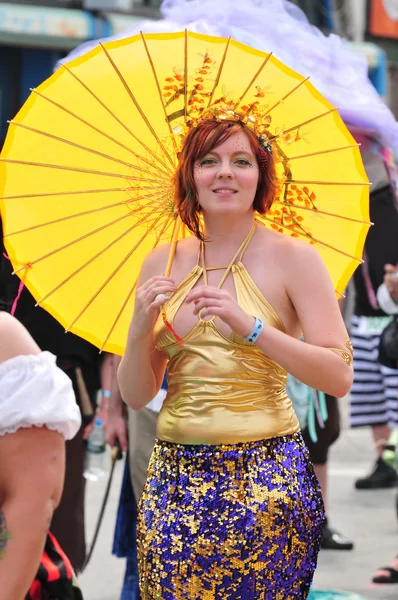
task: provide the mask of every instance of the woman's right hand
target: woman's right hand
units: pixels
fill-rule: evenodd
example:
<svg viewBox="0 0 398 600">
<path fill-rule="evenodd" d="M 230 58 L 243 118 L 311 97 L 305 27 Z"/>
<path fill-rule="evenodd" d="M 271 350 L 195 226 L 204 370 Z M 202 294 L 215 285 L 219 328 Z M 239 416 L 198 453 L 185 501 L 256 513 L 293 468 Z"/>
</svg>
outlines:
<svg viewBox="0 0 398 600">
<path fill-rule="evenodd" d="M 134 315 L 131 322 L 130 329 L 130 334 L 133 339 L 142 339 L 152 334 L 160 308 L 176 290 L 175 282 L 172 278 L 163 276 L 154 276 L 137 289 L 136 295 Z"/>
</svg>

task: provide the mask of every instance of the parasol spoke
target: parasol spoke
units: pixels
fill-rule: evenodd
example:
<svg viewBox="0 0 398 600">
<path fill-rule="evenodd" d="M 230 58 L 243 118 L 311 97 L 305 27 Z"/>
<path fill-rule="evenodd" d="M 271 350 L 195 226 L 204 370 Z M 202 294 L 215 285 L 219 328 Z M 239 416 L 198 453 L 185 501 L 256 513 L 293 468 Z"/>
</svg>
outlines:
<svg viewBox="0 0 398 600">
<path fill-rule="evenodd" d="M 287 161 L 290 162 L 293 160 L 302 159 L 319 155 L 322 155 L 348 149 L 359 148 L 360 144 L 351 144 L 353 145 L 348 145 L 346 146 L 318 151 L 302 155 L 287 157 Z"/>
<path fill-rule="evenodd" d="M 361 264 L 365 261 L 340 249 L 339 249 L 308 234 L 303 230 L 299 231 L 295 230 L 294 231 L 297 235 L 303 237 L 308 240 L 317 243 L 334 251 L 338 253 L 354 260 Z M 291 233 L 294 233 L 290 228 L 282 224 L 276 222 L 272 219 L 264 215 L 261 218 L 281 228 L 285 229 Z"/>
<path fill-rule="evenodd" d="M 126 213 L 126 214 L 102 226 L 95 229 L 90 232 L 83 235 L 49 252 L 34 260 L 27 263 L 21 267 L 13 271 L 13 274 L 16 274 L 25 269 L 29 267 L 29 268 L 47 258 L 77 243 L 96 233 L 113 225 L 129 217 L 131 213 Z"/>
<path fill-rule="evenodd" d="M 144 209 L 140 206 L 139 208 L 129 212 L 87 233 L 57 248 L 34 260 L 27 263 L 23 266 L 13 272 L 15 274 L 23 270 L 28 267 L 31 267 L 35 264 L 85 239 L 119 222 L 137 212 Z M 158 201 L 154 201 L 147 204 L 145 208 L 154 204 Z"/>
<path fill-rule="evenodd" d="M 104 340 L 100 349 L 101 353 L 113 332 L 131 297 L 135 291 L 138 279 L 137 278 L 133 285 L 129 291 L 109 331 Z M 154 245 L 152 251 L 156 248 L 158 244 L 165 232 L 169 226 L 172 219 L 171 215 L 166 221 L 163 226 L 157 237 Z"/>
<path fill-rule="evenodd" d="M 84 151 L 91 153 L 95 155 L 128 167 L 138 171 L 146 175 L 148 174 L 148 170 L 128 162 L 122 160 L 94 149 L 87 147 L 72 141 L 38 129 L 33 128 L 11 120 L 7 122 L 12 125 L 38 134 L 48 138 Z"/>
<path fill-rule="evenodd" d="M 0 200 L 6 200 L 28 198 L 36 198 L 56 196 L 73 195 L 78 195 L 99 193 L 122 192 L 127 192 L 131 190 L 140 190 L 153 189 L 153 186 L 136 186 L 138 187 L 115 188 L 107 188 L 91 189 L 57 192 L 52 192 L 38 193 L 26 194 L 7 196 L 0 196 Z"/>
<path fill-rule="evenodd" d="M 283 131 L 283 135 L 299 129 L 304 126 L 319 119 L 331 114 L 331 113 L 338 112 L 338 108 L 334 108 L 327 111 L 305 121 L 300 123 L 300 124 L 290 127 L 290 128 Z M 279 137 L 280 133 L 269 137 L 269 141 L 271 141 Z"/>
<path fill-rule="evenodd" d="M 168 277 L 171 271 L 172 265 L 176 250 L 178 241 L 178 237 L 180 229 L 182 223 L 181 218 L 177 216 L 174 224 L 172 237 L 170 250 L 166 267 L 165 272 L 165 276 Z"/>
<path fill-rule="evenodd" d="M 309 80 L 309 76 L 298 83 L 295 87 L 288 92 L 280 99 L 265 112 L 262 116 L 263 119 L 266 116 L 279 105 L 281 104 L 290 96 Z"/>
<path fill-rule="evenodd" d="M 137 110 L 143 120 L 156 141 L 173 168 L 175 167 L 174 162 L 167 149 L 164 145 L 151 124 L 145 114 L 127 83 L 121 72 L 105 47 L 101 42 L 100 46 L 104 52 L 109 61 L 116 73 L 122 84 Z"/>
<path fill-rule="evenodd" d="M 136 288 L 138 279 L 136 279 L 136 280 L 131 288 L 124 301 L 106 337 L 102 344 L 100 349 L 100 353 L 102 352 L 109 339 L 122 315 Z"/>
<path fill-rule="evenodd" d="M 144 240 L 148 233 L 150 233 L 161 219 L 165 215 L 167 211 L 163 211 L 154 222 L 151 226 L 149 230 L 140 238 L 134 246 L 116 267 L 96 292 L 90 299 L 75 318 L 66 330 L 67 333 L 75 324 L 84 313 L 91 305 L 99 295 L 102 291 L 119 271 L 136 250 L 139 246 Z"/>
<path fill-rule="evenodd" d="M 137 158 L 138 158 L 150 166 L 154 167 L 156 170 L 156 163 L 152 163 L 142 156 L 132 151 L 132 149 L 127 146 L 108 134 L 85 119 L 84 119 L 75 113 L 41 93 L 37 89 L 31 88 L 31 92 L 34 93 L 44 100 L 48 101 L 50 103 L 79 121 L 91 129 L 107 139 L 115 143 L 125 150 L 132 154 Z M 159 157 L 155 153 L 155 160 L 159 160 L 161 162 Z"/>
<path fill-rule="evenodd" d="M 273 204 L 274 203 L 287 207 L 294 210 L 303 210 L 313 212 L 313 213 L 342 219 L 348 221 L 355 222 L 360 224 L 372 226 L 374 223 L 338 214 L 324 211 L 317 208 L 316 209 L 298 204 L 289 202 L 283 202 L 279 200 L 274 200 Z"/>
<path fill-rule="evenodd" d="M 144 35 L 141 30 L 140 34 L 148 59 L 155 82 L 156 87 L 159 95 L 160 100 L 165 118 L 166 124 L 167 124 L 172 141 L 174 147 L 174 151 L 177 156 L 178 150 L 176 141 L 172 131 L 171 124 L 169 120 L 161 90 L 157 74 L 153 61 L 152 57 L 150 54 L 146 41 L 146 40 Z"/>
<path fill-rule="evenodd" d="M 36 306 L 39 306 L 46 300 L 54 293 L 58 290 L 90 264 L 102 255 L 127 235 L 133 231 L 135 227 L 140 225 L 146 220 L 147 216 L 146 215 L 143 217 L 132 226 L 128 228 L 106 246 L 93 256 L 85 262 L 51 290 L 44 295 L 41 299 L 36 302 Z M 161 218 L 160 216 L 158 220 Z"/>
<path fill-rule="evenodd" d="M 119 178 L 136 181 L 142 181 L 142 177 L 135 177 L 125 174 L 106 172 L 87 169 L 47 163 L 40 163 L 32 161 L 26 161 L 14 159 L 0 158 L 0 162 L 3 162 L 11 164 L 21 164 L 21 165 L 56 169 L 82 173 L 89 174 L 106 176 Z M 159 181 L 146 178 L 146 182 L 152 182 L 155 184 L 159 185 Z"/>
<path fill-rule="evenodd" d="M 221 76 L 225 62 L 228 50 L 230 45 L 231 40 L 230 36 L 227 41 L 221 61 L 211 93 L 208 103 L 207 107 L 211 107 L 210 106 L 213 100 L 215 92 L 218 86 Z"/>
<path fill-rule="evenodd" d="M 11 232 L 4 235 L 4 238 L 34 230 L 43 227 L 50 225 L 56 224 L 62 222 L 75 218 L 103 211 L 111 208 L 118 207 L 124 205 L 128 205 L 138 201 L 147 196 L 143 196 L 132 199 L 131 198 L 119 202 L 97 208 L 88 210 L 63 217 L 28 227 L 27 228 Z M 149 197 L 153 197 L 152 193 Z"/>
<path fill-rule="evenodd" d="M 254 83 L 270 59 L 273 53 L 271 51 L 265 59 L 260 67 L 252 79 L 243 93 L 239 98 L 234 107 L 233 110 L 236 110 L 241 103 L 243 99 Z M 269 113 L 265 113 L 265 115 Z"/>
<path fill-rule="evenodd" d="M 112 110 L 88 87 L 66 64 L 62 64 L 62 66 L 70 75 L 74 77 L 77 82 L 106 110 L 133 138 L 137 142 L 158 162 L 167 170 L 165 171 L 159 167 L 159 169 L 165 176 L 171 176 L 172 172 L 166 163 L 164 162 L 143 142 L 128 128 L 126 124 L 122 122 Z M 149 165 L 154 166 L 151 162 L 136 153 L 130 148 L 126 147 L 129 151 Z"/>
<path fill-rule="evenodd" d="M 148 174 L 148 170 L 133 164 L 110 155 L 88 147 L 66 139 L 45 131 L 24 125 L 15 121 L 8 121 L 9 124 L 38 134 L 61 143 L 66 144 L 73 147 L 95 155 L 128 167 L 146 175 Z"/>
</svg>

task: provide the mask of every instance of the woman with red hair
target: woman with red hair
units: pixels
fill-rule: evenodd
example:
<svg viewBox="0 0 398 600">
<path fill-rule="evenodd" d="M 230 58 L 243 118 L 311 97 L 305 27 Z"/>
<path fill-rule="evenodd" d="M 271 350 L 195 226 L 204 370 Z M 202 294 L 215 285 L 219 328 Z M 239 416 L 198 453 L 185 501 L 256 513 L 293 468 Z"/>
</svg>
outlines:
<svg viewBox="0 0 398 600">
<path fill-rule="evenodd" d="M 268 212 L 278 188 L 270 142 L 229 111 L 223 121 L 204 118 L 189 130 L 184 141 L 175 178 L 175 208 L 182 221 L 193 234 L 177 244 L 170 277 L 164 276 L 170 250 L 167 245 L 157 248 L 143 261 L 127 345 L 117 376 L 125 403 L 138 411 L 157 394 L 167 364 L 169 388 L 157 423 L 157 438 L 139 508 L 138 541 L 141 595 L 143 600 L 160 599 L 306 599 L 316 565 L 324 518 L 321 494 L 286 388 L 287 372 L 314 388 L 338 397 L 346 395 L 353 381 L 348 337 L 327 271 L 317 251 L 310 245 L 258 225 L 255 214 Z"/>
</svg>

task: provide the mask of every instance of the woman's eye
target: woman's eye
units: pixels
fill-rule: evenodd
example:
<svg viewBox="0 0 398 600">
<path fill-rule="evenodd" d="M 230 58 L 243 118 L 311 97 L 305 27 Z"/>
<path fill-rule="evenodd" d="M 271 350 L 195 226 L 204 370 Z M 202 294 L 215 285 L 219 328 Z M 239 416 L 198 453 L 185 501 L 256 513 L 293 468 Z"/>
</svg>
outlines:
<svg viewBox="0 0 398 600">
<path fill-rule="evenodd" d="M 249 160 L 245 159 L 241 158 L 243 159 L 237 159 L 236 163 L 242 165 L 246 165 L 251 166 L 251 164 Z"/>
<path fill-rule="evenodd" d="M 201 167 L 202 166 L 203 166 L 211 164 L 215 164 L 215 159 L 211 158 L 206 158 L 208 159 L 204 159 L 199 163 Z"/>
</svg>

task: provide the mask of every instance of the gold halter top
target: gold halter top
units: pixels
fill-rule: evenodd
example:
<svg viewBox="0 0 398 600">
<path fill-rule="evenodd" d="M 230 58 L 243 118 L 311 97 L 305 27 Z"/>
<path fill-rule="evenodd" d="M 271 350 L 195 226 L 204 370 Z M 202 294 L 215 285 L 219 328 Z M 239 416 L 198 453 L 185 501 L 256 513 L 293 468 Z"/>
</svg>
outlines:
<svg viewBox="0 0 398 600">
<path fill-rule="evenodd" d="M 179 341 L 166 325 L 165 320 L 172 325 L 174 317 L 188 294 L 202 276 L 207 285 L 207 270 L 204 261 L 204 246 L 202 242 L 199 252 L 197 265 L 180 284 L 174 294 L 164 305 L 164 318 L 160 315 L 155 325 L 154 336 L 156 348 L 168 356 L 168 391 L 157 422 L 157 437 L 161 440 L 184 444 L 232 444 L 292 434 L 300 430 L 299 424 L 286 390 L 287 372 L 263 353 L 259 348 L 232 332 L 229 340 L 218 329 L 213 319 L 206 321 L 200 319 L 190 332 Z M 269 325 L 284 332 L 284 326 L 274 310 L 264 297 L 242 263 L 243 254 L 256 230 L 254 225 L 228 267 L 215 267 L 226 270 L 220 283 L 219 288 L 232 271 L 238 303 L 247 313 L 260 318 Z"/>
</svg>

